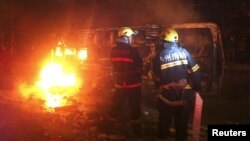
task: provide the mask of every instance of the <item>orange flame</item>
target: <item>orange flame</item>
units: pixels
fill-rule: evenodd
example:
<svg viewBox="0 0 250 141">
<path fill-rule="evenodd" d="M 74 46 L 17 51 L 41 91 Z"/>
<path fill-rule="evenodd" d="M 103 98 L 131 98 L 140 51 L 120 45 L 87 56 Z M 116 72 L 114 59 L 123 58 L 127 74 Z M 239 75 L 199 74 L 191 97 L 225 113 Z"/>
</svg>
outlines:
<svg viewBox="0 0 250 141">
<path fill-rule="evenodd" d="M 72 66 L 68 65 L 66 66 L 63 64 L 50 63 L 45 66 L 42 70 L 40 74 L 39 80 L 37 81 L 35 86 L 29 88 L 24 86 L 25 85 L 21 86 L 21 90 L 25 97 L 30 97 L 31 95 L 36 98 L 41 99 L 45 102 L 44 105 L 45 108 L 53 111 L 54 108 L 59 107 L 70 105 L 72 104 L 72 100 L 70 99 L 77 98 L 76 94 L 77 94 L 81 85 L 81 81 L 78 78 Z"/>
</svg>

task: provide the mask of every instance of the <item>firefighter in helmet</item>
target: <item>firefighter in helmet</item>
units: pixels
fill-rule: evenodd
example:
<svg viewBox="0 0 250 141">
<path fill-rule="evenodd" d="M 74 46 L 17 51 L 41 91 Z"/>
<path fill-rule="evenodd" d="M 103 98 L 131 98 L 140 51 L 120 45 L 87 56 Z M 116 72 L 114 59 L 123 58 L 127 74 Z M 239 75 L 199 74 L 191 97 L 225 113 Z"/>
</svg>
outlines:
<svg viewBox="0 0 250 141">
<path fill-rule="evenodd" d="M 133 40 L 133 36 L 137 33 L 128 27 L 123 27 L 118 30 L 118 35 L 116 43 L 116 47 L 112 48 L 111 52 L 112 72 L 114 78 L 115 86 L 115 90 L 113 103 L 111 109 L 110 115 L 109 116 L 113 119 L 119 119 L 121 116 L 121 110 L 126 100 L 128 102 L 130 110 L 130 122 L 132 129 L 133 133 L 137 135 L 140 134 L 141 130 L 140 120 L 141 114 L 141 103 L 142 99 L 141 88 L 141 76 L 143 64 L 142 65 L 142 60 L 137 49 L 131 46 Z"/>
<path fill-rule="evenodd" d="M 169 129 L 174 119 L 176 133 L 175 136 L 176 141 L 183 141 L 187 140 L 188 134 L 188 125 L 189 117 L 193 107 L 194 97 L 194 90 L 199 91 L 201 87 L 200 69 L 198 63 L 197 65 L 189 52 L 178 44 L 178 34 L 175 29 L 169 27 L 163 30 L 162 37 L 162 48 L 157 54 L 153 62 L 153 71 L 157 81 L 156 84 L 160 90 L 157 95 L 159 115 L 158 132 L 158 138 L 165 140 L 169 135 Z"/>
</svg>

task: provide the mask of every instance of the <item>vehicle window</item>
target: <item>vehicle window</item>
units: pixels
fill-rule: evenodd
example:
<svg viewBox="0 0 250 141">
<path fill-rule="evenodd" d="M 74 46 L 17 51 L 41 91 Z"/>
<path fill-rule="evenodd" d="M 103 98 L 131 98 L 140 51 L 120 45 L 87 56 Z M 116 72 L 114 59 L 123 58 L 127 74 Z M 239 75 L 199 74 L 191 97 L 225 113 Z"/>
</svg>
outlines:
<svg viewBox="0 0 250 141">
<path fill-rule="evenodd" d="M 191 52 L 193 57 L 203 57 L 212 55 L 213 51 L 213 43 L 210 30 L 208 29 L 203 29 L 198 28 L 194 29 L 177 29 L 177 31 L 179 35 L 179 40 L 182 45 L 189 51 Z"/>
</svg>

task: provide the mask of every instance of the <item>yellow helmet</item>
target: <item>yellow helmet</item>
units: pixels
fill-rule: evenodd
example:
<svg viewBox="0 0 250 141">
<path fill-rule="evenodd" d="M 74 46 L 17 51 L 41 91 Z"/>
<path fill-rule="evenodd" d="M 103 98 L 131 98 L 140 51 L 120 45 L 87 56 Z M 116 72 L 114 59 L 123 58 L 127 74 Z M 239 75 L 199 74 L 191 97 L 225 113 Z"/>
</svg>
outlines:
<svg viewBox="0 0 250 141">
<path fill-rule="evenodd" d="M 178 42 L 178 34 L 175 29 L 171 28 L 166 28 L 163 32 L 163 37 L 165 41 L 172 42 Z"/>
<path fill-rule="evenodd" d="M 127 27 L 121 27 L 118 32 L 118 35 L 119 37 L 124 36 L 130 36 L 135 34 L 135 33 L 131 28 Z"/>
</svg>

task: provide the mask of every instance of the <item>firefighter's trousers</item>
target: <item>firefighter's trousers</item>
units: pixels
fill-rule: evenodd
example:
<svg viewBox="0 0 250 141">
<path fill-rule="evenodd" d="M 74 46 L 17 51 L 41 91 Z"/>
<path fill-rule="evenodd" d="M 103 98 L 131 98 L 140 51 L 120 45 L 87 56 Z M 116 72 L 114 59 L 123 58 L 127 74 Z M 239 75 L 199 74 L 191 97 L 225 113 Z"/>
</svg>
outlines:
<svg viewBox="0 0 250 141">
<path fill-rule="evenodd" d="M 121 116 L 123 107 L 126 101 L 129 104 L 125 107 L 129 108 L 129 113 L 131 121 L 132 120 L 136 120 L 140 119 L 141 115 L 141 102 L 142 100 L 141 87 L 138 87 L 134 88 L 124 88 L 116 89 L 115 94 L 114 92 L 113 102 L 110 115 L 111 117 L 118 118 Z"/>
<path fill-rule="evenodd" d="M 162 96 L 170 101 L 186 100 L 187 103 L 183 106 L 171 106 L 166 104 L 159 100 L 158 103 L 159 116 L 158 127 L 158 137 L 161 139 L 165 139 L 170 136 L 170 128 L 173 122 L 176 133 L 175 131 L 175 137 L 176 141 L 183 141 L 187 140 L 188 134 L 188 125 L 189 119 L 191 115 L 194 103 L 194 91 L 190 89 L 186 89 L 178 90 L 174 89 L 172 90 L 163 90 L 162 95 Z"/>
<path fill-rule="evenodd" d="M 116 119 L 120 119 L 122 116 L 123 109 L 126 110 L 127 110 L 128 107 L 130 122 L 132 125 L 133 130 L 139 130 L 141 129 L 137 129 L 140 125 L 140 120 L 142 111 L 141 110 L 142 95 L 141 91 L 141 87 L 136 87 L 134 88 L 117 88 L 114 94 L 112 107 L 111 108 L 110 115 L 111 117 Z M 139 131 L 134 131 L 137 132 L 141 132 Z M 127 104 L 125 103 L 127 102 Z M 126 104 L 126 107 L 125 105 Z M 125 108 L 127 109 L 124 109 Z"/>
</svg>

